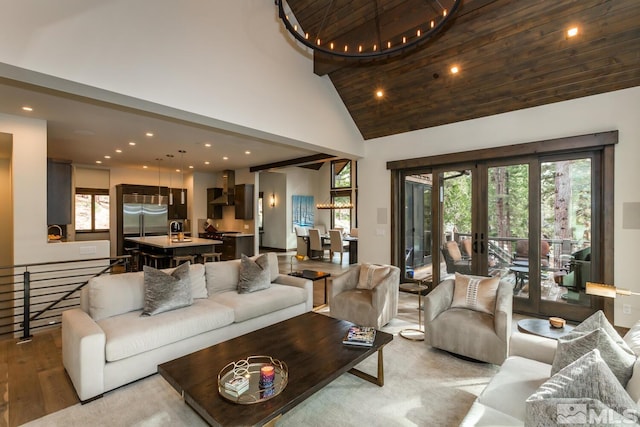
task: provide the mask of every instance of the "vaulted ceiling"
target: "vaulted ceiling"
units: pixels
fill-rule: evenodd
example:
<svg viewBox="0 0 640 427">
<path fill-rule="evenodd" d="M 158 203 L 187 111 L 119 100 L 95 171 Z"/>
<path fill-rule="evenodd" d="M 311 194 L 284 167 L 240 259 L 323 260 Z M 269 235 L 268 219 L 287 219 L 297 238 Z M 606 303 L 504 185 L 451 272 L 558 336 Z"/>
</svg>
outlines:
<svg viewBox="0 0 640 427">
<path fill-rule="evenodd" d="M 333 59 L 317 52 L 314 57 L 314 70 L 319 75 L 327 73 L 365 139 L 369 139 L 601 93 L 640 85 L 640 0 L 463 0 L 462 6 L 446 28 L 426 44 L 404 55 L 381 61 L 365 61 Z M 304 0 L 288 0 L 290 7 L 303 28 L 317 26 L 327 2 Z M 398 4 L 397 0 L 377 0 L 380 9 Z M 569 38 L 565 32 L 572 26 L 578 26 L 579 35 Z M 384 90 L 382 99 L 375 96 L 376 90 Z M 455 64 L 460 70 L 456 75 L 450 71 Z M 353 22 L 353 16 L 346 14 L 344 19 Z"/>
</svg>

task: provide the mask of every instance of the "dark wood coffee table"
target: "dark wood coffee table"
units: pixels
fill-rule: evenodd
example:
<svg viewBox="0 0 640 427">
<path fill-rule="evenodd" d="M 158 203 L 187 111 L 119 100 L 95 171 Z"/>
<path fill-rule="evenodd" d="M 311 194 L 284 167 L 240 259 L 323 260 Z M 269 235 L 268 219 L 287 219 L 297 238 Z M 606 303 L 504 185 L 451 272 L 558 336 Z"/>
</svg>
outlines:
<svg viewBox="0 0 640 427">
<path fill-rule="evenodd" d="M 335 319 L 313 312 L 309 312 L 276 324 L 224 342 L 158 366 L 158 371 L 199 415 L 211 425 L 260 425 L 269 424 L 347 371 L 380 386 L 384 385 L 383 347 L 394 339 L 391 334 L 378 331 L 373 347 L 361 347 L 344 345 L 341 341 L 352 323 Z M 230 362 L 244 359 L 253 355 L 265 355 L 286 362 L 289 372 L 288 384 L 280 394 L 264 402 L 248 405 L 235 404 L 224 399 L 218 394 L 217 373 Z M 373 376 L 353 368 L 376 351 L 378 355 L 377 376 Z"/>
</svg>

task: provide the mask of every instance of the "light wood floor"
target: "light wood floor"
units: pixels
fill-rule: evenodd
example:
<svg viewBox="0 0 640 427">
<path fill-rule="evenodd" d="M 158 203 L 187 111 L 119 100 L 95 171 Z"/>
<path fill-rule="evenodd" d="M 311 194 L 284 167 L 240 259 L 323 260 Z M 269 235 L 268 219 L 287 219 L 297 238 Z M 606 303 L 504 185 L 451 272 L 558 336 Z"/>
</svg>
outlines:
<svg viewBox="0 0 640 427">
<path fill-rule="evenodd" d="M 22 343 L 15 339 L 0 340 L 0 423 L 0 427 L 17 426 L 73 405 L 79 402 L 72 384 L 63 367 L 61 349 L 61 331 L 59 327 L 39 332 L 30 341 Z M 310 269 L 325 271 L 335 276 L 350 268 L 346 256 L 341 266 L 336 256 L 334 262 L 312 260 L 300 262 L 294 259 L 293 270 Z M 321 305 L 324 300 L 324 280 L 314 282 L 314 305 Z M 280 271 L 285 274 L 291 271 L 291 254 L 283 253 L 278 255 Z"/>
</svg>

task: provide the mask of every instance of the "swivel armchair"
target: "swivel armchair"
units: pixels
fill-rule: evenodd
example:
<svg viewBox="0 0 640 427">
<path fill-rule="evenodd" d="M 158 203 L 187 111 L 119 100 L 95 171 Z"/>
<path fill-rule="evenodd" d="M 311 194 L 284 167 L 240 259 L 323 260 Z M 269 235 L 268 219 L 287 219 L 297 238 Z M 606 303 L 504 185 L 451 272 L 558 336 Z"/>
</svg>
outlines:
<svg viewBox="0 0 640 427">
<path fill-rule="evenodd" d="M 500 365 L 508 356 L 509 340 L 511 335 L 513 290 L 513 284 L 507 281 L 500 281 L 493 289 L 495 299 L 488 295 L 483 296 L 488 312 L 480 310 L 460 307 L 454 300 L 456 281 L 459 277 L 474 279 L 494 279 L 478 276 L 464 276 L 456 273 L 456 279 L 449 279 L 445 280 L 435 287 L 425 298 L 424 302 L 426 332 L 424 341 L 430 346 L 473 359 Z"/>
</svg>

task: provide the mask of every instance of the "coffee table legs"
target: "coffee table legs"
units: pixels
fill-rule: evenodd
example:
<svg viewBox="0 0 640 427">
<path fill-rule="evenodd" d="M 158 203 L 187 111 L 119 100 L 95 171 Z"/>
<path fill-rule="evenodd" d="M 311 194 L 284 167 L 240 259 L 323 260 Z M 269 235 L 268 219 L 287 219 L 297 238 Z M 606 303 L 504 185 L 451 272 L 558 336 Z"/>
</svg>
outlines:
<svg viewBox="0 0 640 427">
<path fill-rule="evenodd" d="M 361 371 L 355 368 L 350 369 L 348 372 L 360 378 L 382 387 L 384 384 L 384 378 L 383 355 L 383 346 L 378 351 L 377 377 L 371 375 Z"/>
</svg>

